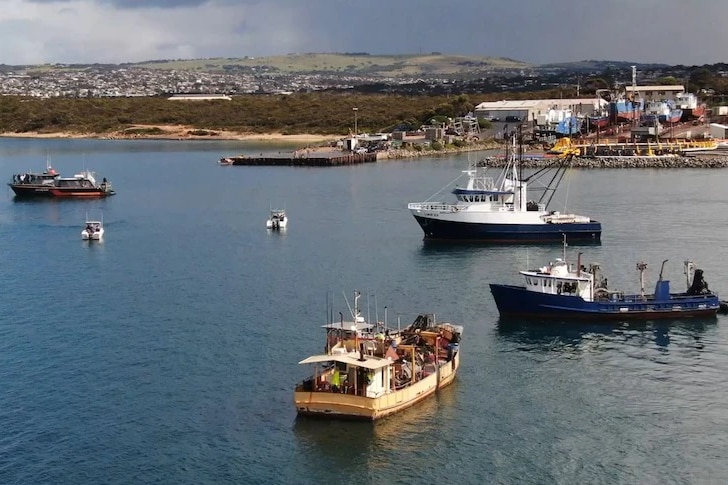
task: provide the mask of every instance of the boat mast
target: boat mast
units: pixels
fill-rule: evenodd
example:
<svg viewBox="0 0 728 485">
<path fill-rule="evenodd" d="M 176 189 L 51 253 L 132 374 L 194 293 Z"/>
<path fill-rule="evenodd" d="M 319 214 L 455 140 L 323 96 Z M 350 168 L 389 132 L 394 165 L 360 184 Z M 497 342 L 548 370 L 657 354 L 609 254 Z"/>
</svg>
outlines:
<svg viewBox="0 0 728 485">
<path fill-rule="evenodd" d="M 686 260 L 684 263 L 684 273 L 686 277 L 686 289 L 690 289 L 693 280 L 694 274 L 695 265 L 692 261 Z"/>
<path fill-rule="evenodd" d="M 643 262 L 639 262 L 638 264 L 637 262 L 636 268 L 640 273 L 640 295 L 643 299 L 645 295 L 644 282 L 644 273 L 648 267 L 647 263 Z"/>
<path fill-rule="evenodd" d="M 518 146 L 518 169 L 517 174 L 519 199 L 518 200 L 518 210 L 522 212 L 525 208 L 525 195 L 523 188 L 524 184 L 522 174 L 522 159 L 523 155 L 522 132 L 522 125 L 520 122 L 517 128 Z"/>
<path fill-rule="evenodd" d="M 636 65 L 631 65 L 632 73 L 632 107 L 633 111 L 632 122 L 633 127 L 636 123 L 636 111 L 635 107 L 636 93 L 636 88 L 637 84 L 636 79 Z"/>
<path fill-rule="evenodd" d="M 359 322 L 360 314 L 359 304 L 358 302 L 361 296 L 361 293 L 357 290 L 355 290 L 354 309 L 354 322 L 357 323 Z"/>
</svg>

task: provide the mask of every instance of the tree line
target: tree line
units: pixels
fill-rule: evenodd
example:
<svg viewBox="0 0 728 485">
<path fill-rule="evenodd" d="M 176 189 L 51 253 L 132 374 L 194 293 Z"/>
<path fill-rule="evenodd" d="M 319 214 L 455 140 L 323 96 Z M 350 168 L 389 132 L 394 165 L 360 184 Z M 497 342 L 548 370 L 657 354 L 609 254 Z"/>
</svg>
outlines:
<svg viewBox="0 0 728 485">
<path fill-rule="evenodd" d="M 251 133 L 274 133 L 293 134 L 312 133 L 330 135 L 345 134 L 354 130 L 355 120 L 359 133 L 389 131 L 396 129 L 414 130 L 434 119 L 441 120 L 465 115 L 473 110 L 477 103 L 487 100 L 488 96 L 473 98 L 466 95 L 409 96 L 385 94 L 368 94 L 316 92 L 284 95 L 247 95 L 235 96 L 230 100 L 208 100 L 172 101 L 164 97 L 99 98 L 31 98 L 12 96 L 0 97 L 0 133 L 48 133 L 67 132 L 83 134 L 98 134 L 113 133 L 132 128 L 136 125 L 179 125 L 201 130 L 227 130 Z"/>
</svg>

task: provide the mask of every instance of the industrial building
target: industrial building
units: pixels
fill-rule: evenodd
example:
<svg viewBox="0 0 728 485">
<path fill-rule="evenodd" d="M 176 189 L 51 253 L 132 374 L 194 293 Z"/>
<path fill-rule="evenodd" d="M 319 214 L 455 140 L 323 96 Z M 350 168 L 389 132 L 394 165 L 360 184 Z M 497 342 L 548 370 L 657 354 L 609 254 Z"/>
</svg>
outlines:
<svg viewBox="0 0 728 485">
<path fill-rule="evenodd" d="M 728 126 L 721 124 L 715 123 L 711 123 L 709 129 L 710 127 L 710 132 L 711 138 L 716 139 L 723 140 L 728 139 Z"/>
<path fill-rule="evenodd" d="M 506 100 L 491 102 L 484 102 L 477 105 L 474 110 L 475 117 L 501 123 L 525 122 L 527 121 L 537 125 L 541 119 L 553 118 L 555 112 L 569 112 L 573 116 L 581 115 L 588 116 L 607 109 L 608 102 L 600 98 L 573 98 L 567 99 L 515 100 Z"/>
<path fill-rule="evenodd" d="M 635 99 L 643 99 L 648 102 L 651 101 L 666 101 L 670 100 L 675 101 L 678 95 L 685 92 L 685 89 L 683 85 L 655 85 L 651 86 L 625 86 L 626 95 Z"/>
</svg>

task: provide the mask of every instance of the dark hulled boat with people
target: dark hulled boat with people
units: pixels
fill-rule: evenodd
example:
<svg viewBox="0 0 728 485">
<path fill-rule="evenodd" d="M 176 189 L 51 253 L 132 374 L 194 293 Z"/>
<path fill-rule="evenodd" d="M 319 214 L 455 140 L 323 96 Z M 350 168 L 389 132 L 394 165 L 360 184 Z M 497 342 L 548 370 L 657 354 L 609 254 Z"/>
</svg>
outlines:
<svg viewBox="0 0 728 485">
<path fill-rule="evenodd" d="M 47 171 L 40 173 L 33 173 L 17 174 L 13 176 L 13 180 L 9 185 L 13 190 L 16 197 L 48 197 L 52 198 L 69 197 L 77 198 L 81 197 L 92 198 L 100 198 L 116 194 L 110 182 L 105 178 L 98 184 L 93 172 L 86 170 L 76 174 L 72 177 L 61 177 L 59 173 L 48 166 Z"/>
<path fill-rule="evenodd" d="M 60 178 L 60 174 L 49 165 L 44 172 L 37 173 L 35 172 L 29 172 L 21 174 L 14 174 L 11 183 L 8 184 L 12 189 L 17 197 L 51 197 L 50 189 L 56 185 L 56 181 Z"/>
</svg>

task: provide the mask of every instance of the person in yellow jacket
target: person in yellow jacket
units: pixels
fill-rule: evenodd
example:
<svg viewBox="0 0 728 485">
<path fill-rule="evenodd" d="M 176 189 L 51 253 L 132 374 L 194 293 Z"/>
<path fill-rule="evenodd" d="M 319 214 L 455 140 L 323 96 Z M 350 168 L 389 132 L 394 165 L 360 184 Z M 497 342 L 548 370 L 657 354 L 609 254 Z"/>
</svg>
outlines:
<svg viewBox="0 0 728 485">
<path fill-rule="evenodd" d="M 332 380 L 331 382 L 334 392 L 336 392 L 340 389 L 341 385 L 341 379 L 340 372 L 338 368 L 336 368 L 332 376 Z"/>
</svg>

